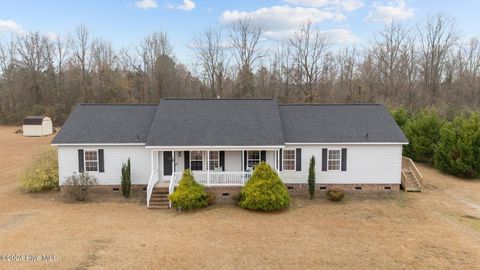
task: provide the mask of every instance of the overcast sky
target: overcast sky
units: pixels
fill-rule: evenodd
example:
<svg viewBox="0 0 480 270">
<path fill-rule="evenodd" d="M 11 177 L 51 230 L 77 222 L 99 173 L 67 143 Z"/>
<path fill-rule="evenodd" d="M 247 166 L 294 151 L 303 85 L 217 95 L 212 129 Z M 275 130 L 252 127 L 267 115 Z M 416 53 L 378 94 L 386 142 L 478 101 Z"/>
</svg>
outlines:
<svg viewBox="0 0 480 270">
<path fill-rule="evenodd" d="M 207 28 L 221 26 L 247 16 L 264 26 L 266 38 L 272 41 L 282 40 L 301 26 L 305 20 L 310 19 L 317 28 L 327 32 L 333 41 L 340 45 L 361 44 L 371 38 L 374 33 L 393 20 L 402 21 L 413 24 L 424 21 L 428 15 L 442 12 L 456 18 L 457 26 L 462 32 L 462 38 L 479 37 L 480 12 L 480 0 L 394 0 L 390 1 L 342 0 L 206 0 L 86 0 L 79 1 L 43 0 L 0 0 L 0 35 L 10 35 L 10 33 L 25 33 L 29 31 L 39 31 L 52 38 L 64 36 L 80 24 L 85 24 L 94 35 L 111 41 L 115 48 L 136 45 L 143 37 L 156 30 L 162 30 L 167 32 L 174 46 L 176 58 L 188 65 L 191 61 L 192 53 L 188 46 L 193 37 Z"/>
</svg>

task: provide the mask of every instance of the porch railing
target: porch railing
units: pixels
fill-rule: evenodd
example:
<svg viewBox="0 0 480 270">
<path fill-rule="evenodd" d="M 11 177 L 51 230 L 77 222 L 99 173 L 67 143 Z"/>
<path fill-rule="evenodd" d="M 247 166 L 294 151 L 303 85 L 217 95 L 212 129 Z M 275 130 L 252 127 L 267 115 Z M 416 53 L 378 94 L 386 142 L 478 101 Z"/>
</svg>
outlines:
<svg viewBox="0 0 480 270">
<path fill-rule="evenodd" d="M 155 177 L 155 174 L 159 172 L 159 169 L 157 168 L 151 173 L 147 187 L 147 208 L 149 207 L 150 203 L 150 201 L 151 195 L 155 186 L 159 181 L 159 176 Z"/>
<path fill-rule="evenodd" d="M 208 172 L 204 171 L 193 171 L 194 177 L 197 183 L 201 184 L 207 187 L 224 187 L 229 186 L 233 187 L 238 186 L 244 186 L 251 176 L 251 172 L 216 172 L 212 171 Z M 173 172 L 169 188 L 170 194 L 174 192 L 174 187 L 177 186 L 181 178 L 183 172 Z"/>
</svg>

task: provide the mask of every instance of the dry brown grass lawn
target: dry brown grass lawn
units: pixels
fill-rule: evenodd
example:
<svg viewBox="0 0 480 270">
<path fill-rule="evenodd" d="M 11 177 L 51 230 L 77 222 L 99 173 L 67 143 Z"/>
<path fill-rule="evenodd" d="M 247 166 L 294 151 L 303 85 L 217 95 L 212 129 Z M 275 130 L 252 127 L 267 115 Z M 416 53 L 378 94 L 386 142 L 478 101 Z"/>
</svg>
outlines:
<svg viewBox="0 0 480 270">
<path fill-rule="evenodd" d="M 0 269 L 30 269 L 34 268 L 55 269 L 227 269 L 412 269 L 480 269 L 480 181 L 467 181 L 444 175 L 428 167 L 419 166 L 426 179 L 426 188 L 423 193 L 347 194 L 347 201 L 337 204 L 326 201 L 321 194 L 314 202 L 296 198 L 290 210 L 278 213 L 261 213 L 246 211 L 232 205 L 218 205 L 199 211 L 188 213 L 178 213 L 172 210 L 147 210 L 140 194 L 124 201 L 119 195 L 95 196 L 87 203 L 68 203 L 56 192 L 29 195 L 19 188 L 18 176 L 41 147 L 48 144 L 53 137 L 27 138 L 13 133 L 15 127 L 0 127 L 0 254 L 55 254 L 60 260 L 56 262 L 0 262 Z"/>
</svg>

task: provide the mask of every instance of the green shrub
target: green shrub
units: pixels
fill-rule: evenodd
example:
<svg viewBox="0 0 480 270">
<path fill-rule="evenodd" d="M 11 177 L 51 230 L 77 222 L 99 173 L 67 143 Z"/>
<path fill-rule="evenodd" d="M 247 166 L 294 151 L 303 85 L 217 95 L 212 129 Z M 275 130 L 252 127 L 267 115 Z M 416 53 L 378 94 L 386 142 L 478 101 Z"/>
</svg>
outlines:
<svg viewBox="0 0 480 270">
<path fill-rule="evenodd" d="M 329 189 L 326 194 L 327 198 L 332 201 L 340 201 L 344 199 L 345 195 L 344 191 L 340 189 L 334 188 L 330 189 Z"/>
<path fill-rule="evenodd" d="M 444 172 L 467 178 L 476 178 L 480 177 L 480 114 L 475 113 L 468 117 L 463 115 L 457 117 L 451 122 L 444 125 L 441 129 L 439 143 L 435 155 L 434 164 L 436 168 Z"/>
<path fill-rule="evenodd" d="M 33 163 L 26 169 L 21 178 L 22 187 L 26 190 L 30 192 L 37 192 L 53 190 L 57 190 L 59 186 L 58 177 L 58 157 L 57 152 L 55 147 L 49 147 L 45 149 L 35 158 Z"/>
<path fill-rule="evenodd" d="M 64 189 L 66 194 L 67 194 L 73 198 L 78 201 L 85 201 L 89 190 L 89 186 L 97 184 L 97 179 L 93 176 L 87 173 L 83 172 L 84 173 L 77 174 L 75 173 L 66 179 L 63 189 Z"/>
<path fill-rule="evenodd" d="M 440 130 L 444 123 L 443 119 L 439 117 L 437 112 L 432 110 L 424 110 L 417 114 L 413 115 L 413 117 L 404 124 L 404 132 L 410 143 L 404 147 L 404 154 L 416 161 L 432 164 L 436 146 L 440 138 Z"/>
<path fill-rule="evenodd" d="M 239 204 L 241 208 L 256 210 L 271 211 L 283 209 L 288 207 L 291 199 L 287 189 L 277 174 L 269 165 L 264 162 L 260 162 L 255 168 L 252 176 L 240 192 L 239 197 Z"/>
<path fill-rule="evenodd" d="M 206 191 L 204 186 L 199 184 L 195 181 L 192 173 L 190 169 L 185 169 L 183 174 L 178 186 L 174 192 L 169 196 L 169 200 L 171 201 L 173 206 L 181 210 L 188 210 L 202 208 L 206 207 L 208 204 L 210 196 Z"/>
<path fill-rule="evenodd" d="M 315 158 L 313 155 L 312 158 L 311 157 L 309 167 L 308 182 L 310 199 L 313 199 L 315 194 L 315 172 Z"/>
<path fill-rule="evenodd" d="M 131 171 L 130 158 L 129 158 L 126 164 L 122 164 L 121 175 L 122 173 L 121 183 L 122 195 L 126 198 L 128 198 L 130 196 L 131 186 Z"/>
<path fill-rule="evenodd" d="M 409 119 L 410 117 L 410 115 L 406 109 L 399 107 L 401 108 L 397 108 L 391 111 L 391 114 L 394 120 L 395 120 L 399 127 L 403 129 L 404 126 Z"/>
</svg>

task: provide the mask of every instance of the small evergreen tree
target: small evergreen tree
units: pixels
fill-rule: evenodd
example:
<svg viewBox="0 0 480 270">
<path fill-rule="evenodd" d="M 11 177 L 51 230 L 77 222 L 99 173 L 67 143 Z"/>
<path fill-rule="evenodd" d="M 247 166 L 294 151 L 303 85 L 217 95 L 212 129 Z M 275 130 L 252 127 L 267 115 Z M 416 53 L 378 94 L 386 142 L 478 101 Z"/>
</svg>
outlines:
<svg viewBox="0 0 480 270">
<path fill-rule="evenodd" d="M 130 157 L 125 165 L 125 163 L 123 163 L 122 168 L 122 176 L 121 183 L 122 195 L 126 198 L 128 198 L 130 196 L 131 184 L 131 174 Z"/>
<path fill-rule="evenodd" d="M 393 118 L 401 129 L 403 130 L 404 126 L 409 119 L 410 119 L 410 115 L 407 110 L 401 107 L 399 108 L 398 108 L 391 110 L 391 114 Z"/>
<path fill-rule="evenodd" d="M 315 158 L 313 155 L 310 160 L 309 169 L 308 180 L 310 199 L 314 200 L 313 199 L 315 194 Z"/>
<path fill-rule="evenodd" d="M 434 164 L 436 168 L 444 172 L 467 178 L 476 178 L 480 177 L 480 114 L 475 113 L 470 116 L 471 117 L 461 116 L 456 117 L 453 121 L 448 123 L 443 126 L 440 133 L 441 135 L 435 155 Z"/>
<path fill-rule="evenodd" d="M 409 144 L 404 147 L 404 154 L 416 161 L 432 164 L 436 146 L 440 138 L 440 130 L 444 123 L 443 119 L 439 117 L 437 112 L 432 110 L 424 110 L 417 114 L 416 114 L 404 124 L 403 130 L 409 141 Z"/>
</svg>

